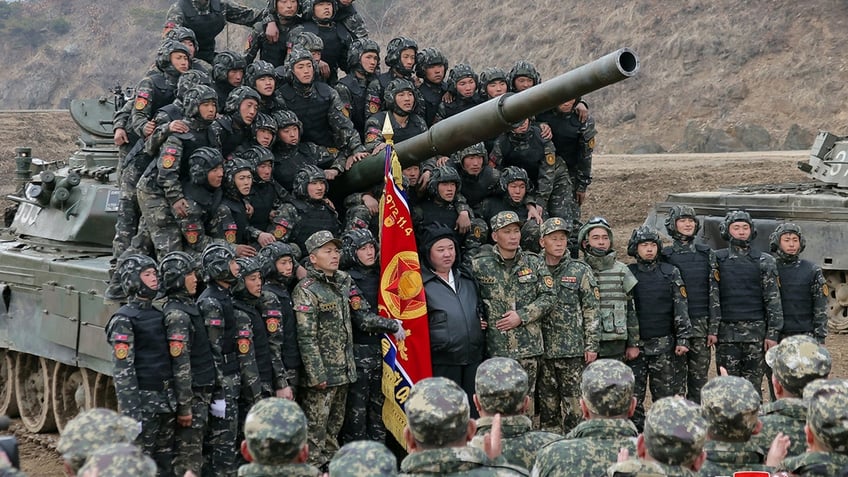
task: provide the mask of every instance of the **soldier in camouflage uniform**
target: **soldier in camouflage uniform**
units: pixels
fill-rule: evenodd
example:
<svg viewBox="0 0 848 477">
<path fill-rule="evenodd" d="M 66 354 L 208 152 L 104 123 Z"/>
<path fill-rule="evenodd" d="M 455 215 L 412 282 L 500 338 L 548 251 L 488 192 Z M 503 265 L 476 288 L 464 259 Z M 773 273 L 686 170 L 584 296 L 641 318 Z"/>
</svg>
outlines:
<svg viewBox="0 0 848 477">
<path fill-rule="evenodd" d="M 757 236 L 753 221 L 747 212 L 736 210 L 728 213 L 719 227 L 722 238 L 729 242 L 729 247 L 716 252 L 719 266 L 720 282 L 721 320 L 719 324 L 716 351 L 716 363 L 730 374 L 744 377 L 749 380 L 760 393 L 765 370 L 764 355 L 766 350 L 777 344 L 783 325 L 783 313 L 780 300 L 779 280 L 776 263 L 773 257 L 751 247 L 751 241 Z"/>
<path fill-rule="evenodd" d="M 706 459 L 698 474 L 704 477 L 724 475 L 733 475 L 734 471 L 744 470 L 757 471 L 771 471 L 765 464 L 764 447 L 759 446 L 753 437 L 761 427 L 758 417 L 760 406 L 760 397 L 749 381 L 737 376 L 718 376 L 709 381 L 702 390 L 701 412 L 707 423 L 708 439 L 705 445 Z"/>
<path fill-rule="evenodd" d="M 256 24 L 246 40 L 246 48 L 244 53 L 247 63 L 252 63 L 257 57 L 278 67 L 283 65 L 287 54 L 287 46 L 291 29 L 302 21 L 299 16 L 300 0 L 273 0 L 269 2 L 270 18 L 276 25 L 279 35 L 276 41 L 270 42 L 265 33 L 265 26 L 262 22 Z"/>
<path fill-rule="evenodd" d="M 141 449 L 131 444 L 121 443 L 117 444 L 111 444 L 100 448 L 91 454 L 77 475 L 82 476 L 107 477 L 120 477 L 130 475 L 136 477 L 153 477 L 159 475 L 172 475 L 170 474 L 162 474 L 161 468 L 157 470 L 157 465 L 152 459 L 143 453 Z"/>
<path fill-rule="evenodd" d="M 832 366 L 832 358 L 827 349 L 807 335 L 796 335 L 785 339 L 766 353 L 766 364 L 771 368 L 773 373 L 771 378 L 777 399 L 763 406 L 761 420 L 764 426 L 756 439 L 761 447 L 768 448 L 779 431 L 790 437 L 791 443 L 787 456 L 798 456 L 806 450 L 806 442 L 803 431 L 807 415 L 807 404 L 801 399 L 807 384 L 815 380 L 828 377 Z"/>
<path fill-rule="evenodd" d="M 497 214 L 490 222 L 492 239 L 495 245 L 472 258 L 472 272 L 479 283 L 479 294 L 485 310 L 488 327 L 486 332 L 487 354 L 493 357 L 509 357 L 517 360 L 527 372 L 529 379 L 529 396 L 535 396 L 536 382 L 539 375 L 540 359 L 543 353 L 542 331 L 540 321 L 546 317 L 556 301 L 553 278 L 541 258 L 534 254 L 522 251 L 519 245 L 521 239 L 520 220 L 515 212 L 505 211 Z M 535 409 L 532 400 L 527 414 L 533 415 Z"/>
<path fill-rule="evenodd" d="M 274 223 L 278 226 L 283 226 L 279 229 L 280 240 L 294 244 L 301 250 L 306 250 L 305 241 L 314 233 L 321 230 L 328 230 L 335 236 L 340 235 L 341 227 L 335 205 L 327 198 L 329 191 L 329 184 L 324 172 L 319 167 L 312 165 L 305 165 L 297 172 L 293 184 L 293 199 L 288 203 L 284 203 L 274 214 Z"/>
<path fill-rule="evenodd" d="M 419 475 L 459 476 L 464 475 L 487 476 L 518 476 L 527 474 L 507 465 L 495 465 L 481 448 L 467 446 L 467 442 L 474 436 L 476 425 L 470 418 L 470 409 L 466 394 L 456 383 L 446 378 L 435 377 L 422 379 L 414 385 L 405 404 L 407 423 L 404 433 L 404 439 L 409 455 L 402 461 L 400 475 L 408 477 Z"/>
<path fill-rule="evenodd" d="M 823 387 L 810 396 L 807 414 L 807 423 L 805 431 L 808 450 L 804 454 L 784 459 L 777 469 L 788 471 L 794 476 L 806 477 L 811 476 L 834 476 L 848 464 L 848 404 L 848 393 L 844 388 L 828 387 Z M 779 473 L 775 475 L 786 475 Z"/>
<path fill-rule="evenodd" d="M 632 298 L 632 291 L 637 281 L 627 266 L 616 260 L 616 253 L 613 247 L 613 232 L 608 222 L 603 217 L 596 217 L 587 222 L 580 230 L 578 236 L 579 247 L 583 252 L 585 262 L 592 268 L 598 283 L 600 295 L 600 308 L 599 312 L 600 332 L 599 358 L 607 358 L 632 360 L 638 356 L 640 343 L 639 324 Z"/>
<path fill-rule="evenodd" d="M 453 67 L 450 71 L 445 82 L 446 89 L 450 96 L 451 100 L 450 102 L 443 100 L 439 105 L 433 122 L 435 123 L 452 116 L 456 115 L 484 102 L 484 99 L 479 95 L 478 90 L 479 77 L 469 65 L 460 63 Z"/>
<path fill-rule="evenodd" d="M 536 457 L 537 450 L 549 443 L 562 438 L 558 433 L 532 430 L 533 424 L 530 418 L 525 415 L 526 410 L 532 400 L 528 394 L 529 384 L 527 374 L 518 362 L 509 358 L 490 358 L 479 366 L 476 373 L 474 403 L 481 417 L 477 421 L 477 430 L 469 446 L 485 449 L 484 442 L 485 435 L 491 433 L 494 415 L 501 414 L 501 452 L 500 459 L 507 463 L 527 469 L 531 468 Z"/>
<path fill-rule="evenodd" d="M 160 264 L 159 271 L 162 281 L 161 287 L 167 297 L 162 309 L 167 335 L 177 404 L 174 452 L 174 473 L 182 476 L 188 469 L 199 475 L 203 464 L 202 451 L 203 440 L 207 428 L 212 389 L 217 380 L 205 324 L 194 299 L 198 280 L 196 259 L 184 252 L 175 251 L 166 255 Z"/>
<path fill-rule="evenodd" d="M 385 121 L 388 116 L 393 132 L 393 141 L 397 143 L 427 131 L 427 126 L 423 117 L 415 113 L 417 105 L 414 85 L 411 81 L 403 79 L 394 79 L 387 85 L 384 92 L 383 105 L 384 110 L 371 116 L 366 120 L 364 128 L 365 138 L 364 146 L 371 154 L 375 154 L 385 149 L 386 141 L 382 133 Z"/>
<path fill-rule="evenodd" d="M 447 57 L 438 49 L 433 47 L 427 47 L 416 53 L 415 68 L 416 75 L 421 81 L 418 90 L 420 96 L 423 100 L 419 106 L 419 113 L 423 116 L 428 127 L 433 125 L 438 109 L 447 90 L 445 79 L 449 64 Z"/>
<path fill-rule="evenodd" d="M 173 102 L 176 97 L 177 82 L 180 75 L 188 71 L 190 67 L 190 51 L 186 46 L 177 41 L 171 40 L 165 40 L 157 52 L 156 68 L 141 80 L 137 86 L 133 107 L 126 129 L 140 138 L 147 138 L 153 131 L 156 125 L 152 121 L 155 112 L 161 108 Z"/>
<path fill-rule="evenodd" d="M 223 114 L 214 121 L 210 128 L 220 146 L 224 158 L 228 160 L 232 159 L 233 155 L 240 146 L 249 142 L 252 136 L 251 126 L 259 111 L 260 94 L 256 90 L 244 84 L 232 90 L 229 94 L 226 101 L 223 105 Z"/>
<path fill-rule="evenodd" d="M 346 114 L 352 120 L 355 130 L 359 133 L 361 142 L 365 140 L 366 101 L 366 89 L 369 83 L 374 80 L 379 69 L 380 57 L 380 47 L 375 41 L 368 39 L 361 39 L 353 42 L 349 51 L 347 61 L 348 74 L 334 86 L 345 108 Z"/>
<path fill-rule="evenodd" d="M 151 306 L 159 288 L 159 281 L 155 261 L 144 255 L 129 255 L 116 270 L 122 287 L 129 299 L 129 303 L 120 308 L 111 318 L 105 329 L 108 342 L 113 348 L 112 358 L 114 379 L 119 411 L 141 423 L 141 433 L 137 440 L 147 454 L 155 459 L 162 475 L 170 475 L 174 433 L 176 400 L 174 392 L 167 337 L 162 313 Z"/>
<path fill-rule="evenodd" d="M 302 406 L 309 422 L 310 462 L 320 467 L 326 467 L 332 456 L 339 449 L 337 438 L 343 423 L 348 386 L 357 379 L 353 345 L 352 329 L 355 325 L 366 331 L 386 332 L 382 318 L 370 313 L 369 306 L 348 274 L 339 270 L 341 240 L 336 239 L 330 231 L 322 230 L 310 235 L 305 244 L 311 265 L 307 277 L 298 283 L 293 294 L 293 300 L 297 322 L 298 341 L 305 370 L 299 393 Z M 392 321 L 392 332 L 398 331 L 400 326 Z"/>
<path fill-rule="evenodd" d="M 707 423 L 701 415 L 700 408 L 692 402 L 679 397 L 667 397 L 654 402 L 646 417 L 644 432 L 637 439 L 637 458 L 615 464 L 607 470 L 608 477 L 654 477 L 658 476 L 681 477 L 693 477 L 701 466 L 705 457 L 703 450 L 707 434 Z"/>
<path fill-rule="evenodd" d="M 368 86 L 366 92 L 366 119 L 384 109 L 382 103 L 385 89 L 392 80 L 400 78 L 412 81 L 415 69 L 418 50 L 418 46 L 414 39 L 404 37 L 396 37 L 389 41 L 386 49 L 385 62 L 390 71 L 379 74 Z M 423 104 L 423 100 L 419 100 L 417 104 Z"/>
<path fill-rule="evenodd" d="M 209 243 L 222 243 L 226 240 L 224 233 L 227 226 L 233 223 L 231 212 L 222 202 L 223 198 L 222 184 L 224 175 L 223 158 L 219 150 L 209 147 L 203 147 L 196 150 L 189 159 L 189 181 L 184 182 L 183 189 L 187 203 L 186 216 L 176 218 L 182 237 L 182 249 L 194 256 L 198 258 Z"/>
<path fill-rule="evenodd" d="M 329 148 L 309 142 L 301 142 L 303 125 L 294 113 L 290 111 L 275 111 L 272 116 L 278 125 L 277 138 L 272 147 L 274 158 L 273 176 L 277 183 L 281 185 L 290 192 L 294 191 L 293 183 L 296 173 L 306 165 L 313 165 L 323 169 L 326 180 L 332 180 L 345 170 L 345 157 L 337 151 L 332 153 Z"/>
<path fill-rule="evenodd" d="M 338 12 L 335 17 L 335 21 L 343 24 L 350 33 L 354 39 L 364 39 L 368 37 L 368 32 L 363 17 L 357 11 L 353 4 L 355 0 L 338 0 Z"/>
<path fill-rule="evenodd" d="M 244 56 L 238 53 L 231 51 L 225 50 L 216 54 L 214 60 L 212 74 L 213 83 L 212 85 L 218 94 L 218 103 L 222 108 L 232 90 L 242 85 L 244 77 L 244 73 L 247 63 Z"/>
<path fill-rule="evenodd" d="M 457 170 L 461 178 L 461 187 L 465 199 L 476 215 L 481 216 L 481 207 L 487 198 L 499 196 L 501 194 L 500 171 L 490 166 L 487 159 L 488 153 L 485 145 L 481 142 L 465 148 L 451 155 L 450 162 Z"/>
<path fill-rule="evenodd" d="M 557 217 L 546 220 L 541 227 L 541 244 L 546 264 L 553 278 L 557 299 L 549 314 L 542 322 L 542 333 L 545 338 L 539 390 L 540 425 L 542 429 L 558 433 L 567 433 L 580 422 L 579 389 L 580 377 L 586 364 L 593 362 L 597 357 L 599 345 L 599 328 L 598 311 L 600 294 L 597 282 L 590 267 L 583 262 L 571 259 L 568 255 L 568 236 L 571 232 L 571 223 Z"/>
<path fill-rule="evenodd" d="M 634 230 L 628 244 L 627 253 L 636 259 L 636 263 L 628 266 L 637 280 L 633 292 L 642 343 L 639 356 L 627 363 L 633 368 L 636 384 L 636 397 L 639 402 L 633 421 L 640 430 L 644 420 L 644 401 L 648 384 L 654 400 L 670 396 L 684 394 L 685 384 L 681 379 L 685 374 L 678 371 L 674 366 L 680 363 L 673 358 L 687 354 L 691 327 L 689 319 L 686 289 L 678 269 L 671 264 L 659 262 L 658 257 L 662 244 L 659 233 L 645 225 Z"/>
<path fill-rule="evenodd" d="M 139 433 L 138 422 L 126 416 L 121 415 L 110 409 L 100 408 L 94 408 L 81 413 L 67 423 L 60 436 L 55 450 L 62 456 L 65 473 L 69 475 L 77 475 L 89 455 L 101 448 L 110 444 L 131 443 L 136 439 Z"/>
<path fill-rule="evenodd" d="M 634 396 L 634 377 L 631 369 L 620 361 L 608 359 L 599 359 L 589 364 L 583 373 L 580 384 L 580 407 L 585 420 L 579 424 L 562 440 L 554 442 L 538 451 L 532 475 L 540 477 L 553 477 L 565 475 L 602 475 L 608 466 L 616 461 L 619 449 L 626 448 L 631 456 L 636 454 L 635 442 L 638 432 L 629 419 L 635 410 L 636 400 Z"/>
<path fill-rule="evenodd" d="M 711 356 L 711 348 L 716 344 L 721 312 L 719 297 L 719 276 L 717 259 L 714 251 L 704 245 L 693 242 L 700 228 L 700 222 L 691 206 L 673 205 L 664 223 L 667 231 L 674 241 L 673 245 L 663 249 L 660 259 L 677 267 L 686 286 L 689 317 L 692 327 L 689 349 L 685 356 L 675 358 L 675 368 L 685 375 L 679 378 L 686 386 L 686 398 L 696 403 L 700 403 L 700 390 L 706 382 Z"/>
<path fill-rule="evenodd" d="M 397 476 L 397 461 L 395 456 L 383 443 L 371 441 L 356 441 L 343 445 L 334 456 L 329 465 L 329 474 L 335 477 L 348 477 Z"/>
<path fill-rule="evenodd" d="M 259 112 L 271 115 L 276 111 L 288 109 L 286 101 L 278 90 L 277 72 L 271 63 L 262 60 L 258 60 L 253 63 L 247 65 L 245 69 L 244 84 L 259 94 Z"/>
<path fill-rule="evenodd" d="M 245 440 L 241 443 L 241 453 L 249 463 L 240 467 L 238 475 L 242 477 L 281 476 L 302 477 L 314 477 L 322 475 L 318 469 L 306 463 L 308 454 L 307 435 L 307 420 L 302 410 L 292 401 L 274 397 L 264 399 L 256 403 L 247 414 L 244 425 Z"/>
<path fill-rule="evenodd" d="M 549 217 L 541 207 L 537 206 L 534 197 L 529 193 L 533 191 L 533 185 L 524 169 L 516 166 L 509 166 L 500 172 L 499 182 L 500 190 L 498 196 L 486 198 L 479 208 L 479 213 L 482 219 L 488 221 L 500 211 L 512 211 L 516 213 L 522 222 L 521 234 L 522 238 L 521 245 L 523 249 L 536 253 L 540 252 L 540 226 L 543 220 Z"/>
<path fill-rule="evenodd" d="M 189 50 L 190 70 L 201 71 L 207 74 L 211 72 L 211 63 L 195 57 L 198 46 L 196 35 L 190 28 L 179 26 L 170 30 L 166 33 L 165 38 L 179 42 L 186 46 Z"/>
<path fill-rule="evenodd" d="M 344 24 L 334 21 L 338 8 L 338 2 L 334 0 L 301 0 L 301 14 L 303 22 L 291 30 L 289 38 L 290 48 L 294 47 L 293 40 L 304 33 L 312 33 L 319 39 L 323 40 L 323 49 L 321 55 L 321 63 L 326 63 L 326 67 L 322 65 L 324 79 L 331 87 L 338 82 L 338 72 L 339 68 L 346 71 L 347 63 L 347 56 L 354 38 Z"/>
</svg>

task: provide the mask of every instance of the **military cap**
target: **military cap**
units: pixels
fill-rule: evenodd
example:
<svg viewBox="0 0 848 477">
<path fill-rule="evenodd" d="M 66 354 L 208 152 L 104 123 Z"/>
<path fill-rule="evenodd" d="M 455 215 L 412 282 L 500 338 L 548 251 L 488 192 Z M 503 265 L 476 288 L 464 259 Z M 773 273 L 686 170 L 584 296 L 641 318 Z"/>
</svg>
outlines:
<svg viewBox="0 0 848 477">
<path fill-rule="evenodd" d="M 102 447 L 90 455 L 85 464 L 80 470 L 78 475 L 84 475 L 90 473 L 99 477 L 122 477 L 126 476 L 143 477 L 155 477 L 157 473 L 157 467 L 154 461 L 149 457 L 137 446 L 126 443 L 112 444 Z"/>
<path fill-rule="evenodd" d="M 362 477 L 393 476 L 397 475 L 397 459 L 386 446 L 379 442 L 362 440 L 348 443 L 341 447 L 333 457 L 329 464 L 329 475 L 333 477 Z"/>
<path fill-rule="evenodd" d="M 281 465 L 290 463 L 307 441 L 307 420 L 303 412 L 295 402 L 280 398 L 266 398 L 252 406 L 245 419 L 244 432 L 247 447 L 251 455 L 257 463 L 265 465 Z"/>
<path fill-rule="evenodd" d="M 805 403 L 809 402 L 811 397 L 818 391 L 824 388 L 831 388 L 848 393 L 848 380 L 844 379 L 830 378 L 832 379 L 817 379 L 807 384 L 804 388 L 802 398 Z"/>
<path fill-rule="evenodd" d="M 540 228 L 540 233 L 543 237 L 554 232 L 559 231 L 563 231 L 570 235 L 572 231 L 572 228 L 570 222 L 564 219 L 557 217 L 553 217 L 548 219 L 543 222 Z"/>
<path fill-rule="evenodd" d="M 589 410 L 594 414 L 600 416 L 618 416 L 626 413 L 631 405 L 634 392 L 634 385 L 635 381 L 633 373 L 630 367 L 619 361 L 610 359 L 599 359 L 588 365 L 582 375 L 580 388 L 583 401 Z"/>
<path fill-rule="evenodd" d="M 490 227 L 492 231 L 496 231 L 509 225 L 514 224 L 520 224 L 521 222 L 520 218 L 515 212 L 511 211 L 501 211 L 493 217 L 490 221 Z"/>
<path fill-rule="evenodd" d="M 413 436 L 417 442 L 432 446 L 442 446 L 456 441 L 466 433 L 470 415 L 470 409 L 466 393 L 452 380 L 441 377 L 425 378 L 414 385 L 405 404 L 405 410 L 408 426 Z"/>
<path fill-rule="evenodd" d="M 486 360 L 477 368 L 475 380 L 475 388 L 477 397 L 482 408 L 489 413 L 500 413 L 506 415 L 515 415 L 529 392 L 529 382 L 527 374 L 519 363 L 514 359 L 502 357 L 497 357 Z"/>
<path fill-rule="evenodd" d="M 306 240 L 305 245 L 308 253 L 311 253 L 329 243 L 335 243 L 341 250 L 342 241 L 334 236 L 330 231 L 322 230 L 314 233 Z"/>
<path fill-rule="evenodd" d="M 746 379 L 736 376 L 719 376 L 708 381 L 701 391 L 701 412 L 706 421 L 711 436 L 721 439 L 728 439 L 736 441 L 749 439 L 757 424 L 760 405 L 760 398 L 753 385 Z"/>
<path fill-rule="evenodd" d="M 76 472 L 84 463 L 86 458 L 93 452 L 99 448 L 110 444 L 127 443 L 132 443 L 138 435 L 140 431 L 139 423 L 133 419 L 106 408 L 94 408 L 81 413 L 67 423 L 58 441 L 57 450 Z"/>
<path fill-rule="evenodd" d="M 646 447 L 650 456 L 659 462 L 669 465 L 689 465 L 702 452 L 707 432 L 707 424 L 701 414 L 700 409 L 695 403 L 679 397 L 667 397 L 654 402 L 647 414 L 645 421 L 643 434 Z"/>
<path fill-rule="evenodd" d="M 779 383 L 791 393 L 797 396 L 801 395 L 806 384 L 813 380 L 827 377 L 831 371 L 832 361 L 829 351 L 814 339 L 805 335 L 797 335 L 786 338 L 766 353 L 766 362 L 773 372 Z"/>
<path fill-rule="evenodd" d="M 848 392 L 834 387 L 826 387 L 816 391 L 810 398 L 807 413 L 807 423 L 819 442 L 827 446 L 834 452 L 842 454 L 848 454 Z"/>
</svg>

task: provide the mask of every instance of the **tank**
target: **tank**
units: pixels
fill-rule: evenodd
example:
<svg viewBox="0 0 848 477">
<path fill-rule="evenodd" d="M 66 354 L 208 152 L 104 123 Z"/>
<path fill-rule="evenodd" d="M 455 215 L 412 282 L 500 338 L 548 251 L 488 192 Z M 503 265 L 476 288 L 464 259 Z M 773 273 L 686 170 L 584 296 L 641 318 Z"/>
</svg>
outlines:
<svg viewBox="0 0 848 477">
<path fill-rule="evenodd" d="M 33 160 L 30 148 L 18 148 L 16 160 L 19 190 L 9 197 L 17 207 L 10 225 L 0 234 L 0 394 L 0 414 L 18 415 L 30 432 L 46 432 L 61 428 L 81 410 L 94 406 L 116 408 L 111 371 L 111 350 L 106 341 L 103 329 L 118 305 L 105 302 L 104 293 L 109 276 L 112 242 L 119 195 L 117 179 L 118 150 L 113 146 L 111 119 L 123 95 L 71 102 L 71 115 L 81 130 L 78 151 L 65 161 Z M 508 130 L 511 125 L 565 101 L 633 76 L 638 70 L 639 60 L 631 50 L 623 49 L 520 93 L 495 99 L 443 121 L 426 133 L 396 144 L 403 165 L 415 164 L 436 154 L 448 154 Z M 383 179 L 384 158 L 378 154 L 359 163 L 336 180 L 333 187 L 361 191 Z"/>
<path fill-rule="evenodd" d="M 711 192 L 671 193 L 664 202 L 656 204 L 649 213 L 645 223 L 665 233 L 664 222 L 670 208 L 677 204 L 692 206 L 702 223 L 697 240 L 715 249 L 728 247 L 719 232 L 719 226 L 727 212 L 739 209 L 749 212 L 758 230 L 754 243 L 762 251 L 769 251 L 769 236 L 779 224 L 786 222 L 796 223 L 801 227 L 806 239 L 806 248 L 801 257 L 821 265 L 829 289 L 828 306 L 829 328 L 835 332 L 848 332 L 848 252 L 844 246 L 848 241 L 848 137 L 839 137 L 827 132 L 820 132 L 816 137 L 807 162 L 799 162 L 798 166 L 811 180 L 807 182 L 730 187 Z"/>
</svg>

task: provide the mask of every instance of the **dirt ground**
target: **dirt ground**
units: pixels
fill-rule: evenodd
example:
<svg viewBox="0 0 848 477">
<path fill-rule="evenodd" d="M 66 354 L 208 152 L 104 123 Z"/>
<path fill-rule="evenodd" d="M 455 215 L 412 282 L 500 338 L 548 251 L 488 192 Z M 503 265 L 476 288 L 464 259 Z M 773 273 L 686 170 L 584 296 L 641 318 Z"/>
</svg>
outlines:
<svg viewBox="0 0 848 477">
<path fill-rule="evenodd" d="M 588 200 L 583 209 L 583 219 L 598 215 L 606 217 L 613 225 L 618 249 L 623 257 L 623 245 L 632 230 L 643 222 L 652 204 L 665 199 L 669 193 L 716 189 L 722 186 L 803 181 L 806 177 L 794 166 L 797 161 L 806 159 L 808 153 L 801 151 L 718 154 L 648 155 L 608 155 L 596 156 L 593 170 L 594 181 L 589 190 Z M 67 113 L 0 113 L 0 191 L 4 196 L 14 190 L 14 147 L 29 146 L 33 148 L 33 156 L 47 160 L 65 159 L 75 148 L 76 128 Z M 55 453 L 36 444 L 24 443 L 21 447 L 21 459 L 29 475 L 38 476 L 61 475 L 61 467 Z M 834 377 L 848 377 L 848 335 L 840 335 L 829 338 L 828 345 L 834 358 Z"/>
</svg>

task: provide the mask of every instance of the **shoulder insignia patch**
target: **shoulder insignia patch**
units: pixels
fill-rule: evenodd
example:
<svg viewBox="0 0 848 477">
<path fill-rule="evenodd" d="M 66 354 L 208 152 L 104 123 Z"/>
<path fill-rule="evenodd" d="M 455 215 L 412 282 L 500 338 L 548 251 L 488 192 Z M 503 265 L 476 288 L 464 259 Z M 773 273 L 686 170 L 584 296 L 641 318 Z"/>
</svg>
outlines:
<svg viewBox="0 0 848 477">
<path fill-rule="evenodd" d="M 296 305 L 295 308 L 296 311 L 307 312 L 311 311 L 311 307 L 307 305 Z"/>
<path fill-rule="evenodd" d="M 339 149 L 334 147 L 327 147 L 327 150 L 330 155 L 335 156 L 339 153 Z"/>
<path fill-rule="evenodd" d="M 222 327 L 222 320 L 220 319 L 209 319 L 208 322 L 208 326 Z"/>
<path fill-rule="evenodd" d="M 352 309 L 356 311 L 360 310 L 361 306 L 361 297 L 357 296 L 354 296 L 350 298 L 350 305 Z"/>
<path fill-rule="evenodd" d="M 684 299 L 688 297 L 687 293 L 686 288 L 685 286 L 680 286 L 680 292 Z"/>
<path fill-rule="evenodd" d="M 196 223 L 187 224 L 184 233 L 187 242 L 192 245 L 197 243 L 199 239 L 199 227 Z"/>
<path fill-rule="evenodd" d="M 598 287 L 595 287 L 594 290 L 594 295 L 597 300 L 600 300 L 601 298 L 600 292 Z"/>
<path fill-rule="evenodd" d="M 366 136 L 366 142 L 371 142 L 377 140 L 378 136 L 378 134 L 374 133 L 368 133 Z"/>
<path fill-rule="evenodd" d="M 147 106 L 148 102 L 148 100 L 140 96 L 136 98 L 136 100 L 134 106 L 136 110 L 142 110 Z"/>
<path fill-rule="evenodd" d="M 278 331 L 279 327 L 279 320 L 275 318 L 270 318 L 266 319 L 266 328 L 269 334 L 270 333 L 275 333 Z"/>
<path fill-rule="evenodd" d="M 287 228 L 281 224 L 277 224 L 274 229 L 273 234 L 276 239 L 282 239 L 287 233 Z"/>
<path fill-rule="evenodd" d="M 266 310 L 264 315 L 267 317 L 281 317 L 282 315 L 283 314 L 279 311 L 281 310 L 273 309 L 268 309 L 270 310 Z"/>
<path fill-rule="evenodd" d="M 126 359 L 128 356 L 129 345 L 126 343 L 116 343 L 114 346 L 114 354 L 117 359 L 122 360 Z"/>
<path fill-rule="evenodd" d="M 553 278 L 550 276 L 546 276 L 544 277 L 544 281 L 545 285 L 549 288 L 552 288 L 553 286 Z"/>
<path fill-rule="evenodd" d="M 587 146 L 588 148 L 593 149 L 595 148 L 595 138 L 593 137 L 588 141 Z"/>
<path fill-rule="evenodd" d="M 830 292 L 829 288 L 827 284 L 823 284 L 822 287 L 823 296 L 828 297 L 830 296 Z"/>
<path fill-rule="evenodd" d="M 251 336 L 251 332 L 248 330 L 239 330 L 238 332 L 238 336 L 241 337 L 245 337 L 249 338 Z"/>
<path fill-rule="evenodd" d="M 577 283 L 577 277 L 571 276 L 563 276 L 560 280 L 564 283 Z"/>
<path fill-rule="evenodd" d="M 342 108 L 342 112 L 345 117 L 348 118 L 350 117 L 349 105 L 344 105 L 346 106 Z"/>
<path fill-rule="evenodd" d="M 175 358 L 180 356 L 182 354 L 184 347 L 184 343 L 181 341 L 170 341 L 169 346 L 169 351 L 171 356 Z"/>
<path fill-rule="evenodd" d="M 127 342 L 128 340 L 128 335 L 124 334 L 119 334 L 115 333 L 114 335 L 113 333 L 112 340 L 114 341 L 123 342 Z"/>
<path fill-rule="evenodd" d="M 547 153 L 545 157 L 546 162 L 548 165 L 553 166 L 555 163 L 555 155 L 552 153 Z"/>
<path fill-rule="evenodd" d="M 249 352 L 250 348 L 250 340 L 246 338 L 243 338 L 238 340 L 237 345 L 238 343 L 238 349 L 241 354 L 246 354 Z"/>
<path fill-rule="evenodd" d="M 174 341 L 184 341 L 186 340 L 186 336 L 181 334 L 172 334 L 169 338 L 169 340 Z"/>
<path fill-rule="evenodd" d="M 380 111 L 380 103 L 378 99 L 372 98 L 369 102 L 368 106 L 368 110 L 370 114 L 375 114 Z"/>
<path fill-rule="evenodd" d="M 236 242 L 236 236 L 238 227 L 235 223 L 227 224 L 226 229 L 224 235 L 226 242 L 232 244 Z"/>
<path fill-rule="evenodd" d="M 170 154 L 165 154 L 162 158 L 162 166 L 167 169 L 169 169 L 173 167 L 176 161 L 176 159 L 174 155 Z"/>
</svg>

